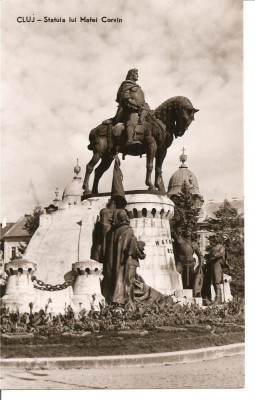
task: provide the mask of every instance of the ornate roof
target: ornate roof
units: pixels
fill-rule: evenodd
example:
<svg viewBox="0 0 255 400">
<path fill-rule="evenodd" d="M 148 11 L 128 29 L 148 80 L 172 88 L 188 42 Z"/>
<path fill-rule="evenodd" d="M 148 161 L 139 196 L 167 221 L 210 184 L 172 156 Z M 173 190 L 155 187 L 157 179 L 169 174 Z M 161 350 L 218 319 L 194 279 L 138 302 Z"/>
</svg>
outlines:
<svg viewBox="0 0 255 400">
<path fill-rule="evenodd" d="M 201 194 L 200 193 L 197 179 L 192 171 L 191 172 L 185 164 L 185 161 L 187 161 L 187 155 L 184 154 L 184 147 L 183 149 L 183 153 L 180 157 L 180 160 L 182 163 L 177 171 L 175 172 L 174 173 L 170 179 L 168 187 L 168 194 L 170 198 L 175 195 L 177 195 L 180 193 L 183 186 L 184 182 L 189 186 L 191 193 L 198 196 L 202 198 Z"/>
</svg>

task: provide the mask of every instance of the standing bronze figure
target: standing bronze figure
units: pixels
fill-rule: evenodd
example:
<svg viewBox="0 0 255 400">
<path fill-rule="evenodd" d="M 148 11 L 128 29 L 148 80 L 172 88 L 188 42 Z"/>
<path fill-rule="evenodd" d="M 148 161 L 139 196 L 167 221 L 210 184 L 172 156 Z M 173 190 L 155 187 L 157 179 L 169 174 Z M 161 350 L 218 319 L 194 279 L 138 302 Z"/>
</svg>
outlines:
<svg viewBox="0 0 255 400">
<path fill-rule="evenodd" d="M 144 259 L 145 255 L 143 251 L 144 243 L 138 241 L 134 234 L 133 230 L 130 226 L 130 222 L 127 214 L 125 210 L 121 209 L 116 212 L 115 222 L 111 230 L 107 233 L 106 240 L 106 247 L 103 262 L 103 272 L 104 278 L 102 282 L 102 293 L 108 304 L 113 303 L 124 306 L 129 302 L 132 307 L 134 303 L 134 296 L 133 289 L 136 272 L 136 269 L 139 265 L 139 259 Z"/>
<path fill-rule="evenodd" d="M 192 230 L 188 228 L 184 233 L 178 232 L 174 237 L 174 251 L 176 263 L 176 270 L 182 275 L 183 287 L 185 289 L 193 289 L 193 297 L 201 296 L 202 281 L 200 286 L 198 280 L 203 278 L 199 278 L 202 272 L 202 265 L 203 259 L 198 243 L 192 239 Z M 195 273 L 195 267 L 196 261 L 193 254 L 197 254 L 199 264 Z"/>
<path fill-rule="evenodd" d="M 142 241 L 138 241 L 130 224 L 129 218 L 125 209 L 126 203 L 125 194 L 122 182 L 123 176 L 120 167 L 120 162 L 118 156 L 115 156 L 115 161 L 113 175 L 111 197 L 105 208 L 101 209 L 93 234 L 93 242 L 91 252 L 91 258 L 103 264 L 103 279 L 101 285 L 102 294 L 108 304 L 113 304 L 123 307 L 127 305 L 134 309 L 135 307 L 135 285 L 137 277 L 136 271 L 139 266 L 139 259 L 145 259 L 146 256 L 144 252 L 145 243 Z"/>
<path fill-rule="evenodd" d="M 224 245 L 224 238 L 219 234 L 214 237 L 214 243 L 209 254 L 207 254 L 207 272 L 208 276 L 207 283 L 207 288 L 205 288 L 205 293 L 209 294 L 209 298 L 211 301 L 211 285 L 213 285 L 215 292 L 216 296 L 213 304 L 218 304 L 222 302 L 222 291 L 221 286 L 223 282 L 223 270 L 226 266 L 229 270 L 229 266 L 227 260 L 227 253 L 226 249 Z"/>
</svg>

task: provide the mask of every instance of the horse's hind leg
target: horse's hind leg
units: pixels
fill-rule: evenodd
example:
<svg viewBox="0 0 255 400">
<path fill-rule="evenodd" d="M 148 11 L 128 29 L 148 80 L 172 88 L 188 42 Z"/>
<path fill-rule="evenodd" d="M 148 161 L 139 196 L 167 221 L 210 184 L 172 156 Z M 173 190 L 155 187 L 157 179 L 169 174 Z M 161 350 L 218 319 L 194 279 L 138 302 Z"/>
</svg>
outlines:
<svg viewBox="0 0 255 400">
<path fill-rule="evenodd" d="M 95 170 L 95 175 L 92 189 L 92 193 L 98 194 L 98 184 L 100 179 L 104 173 L 105 172 L 108 170 L 113 160 L 113 158 L 111 157 L 102 157 L 101 161 L 99 165 Z"/>
<path fill-rule="evenodd" d="M 91 173 L 92 173 L 95 166 L 97 164 L 101 157 L 99 153 L 94 153 L 93 156 L 89 162 L 86 167 L 86 171 L 84 180 L 83 184 L 84 194 L 91 194 L 91 192 L 89 189 L 89 180 Z"/>
</svg>

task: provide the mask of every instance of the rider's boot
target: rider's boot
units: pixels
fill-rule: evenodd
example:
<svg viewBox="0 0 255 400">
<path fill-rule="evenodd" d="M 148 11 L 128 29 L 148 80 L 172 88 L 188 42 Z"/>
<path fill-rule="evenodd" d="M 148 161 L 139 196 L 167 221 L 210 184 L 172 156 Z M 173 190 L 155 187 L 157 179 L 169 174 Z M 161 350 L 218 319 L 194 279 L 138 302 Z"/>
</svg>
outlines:
<svg viewBox="0 0 255 400">
<path fill-rule="evenodd" d="M 141 144 L 141 142 L 139 141 L 134 141 L 133 139 L 134 131 L 134 127 L 130 125 L 128 125 L 126 129 L 127 131 L 127 135 L 128 139 L 127 143 L 128 147 L 130 145 L 137 144 Z"/>
</svg>

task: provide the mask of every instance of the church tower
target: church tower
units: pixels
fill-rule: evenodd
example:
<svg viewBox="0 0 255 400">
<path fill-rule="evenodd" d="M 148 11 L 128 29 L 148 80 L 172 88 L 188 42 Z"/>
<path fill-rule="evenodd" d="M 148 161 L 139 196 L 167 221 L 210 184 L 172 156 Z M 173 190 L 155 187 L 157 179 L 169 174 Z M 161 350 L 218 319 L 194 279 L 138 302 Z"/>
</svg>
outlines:
<svg viewBox="0 0 255 400">
<path fill-rule="evenodd" d="M 79 176 L 81 169 L 79 165 L 78 164 L 78 158 L 77 160 L 77 164 L 74 168 L 74 171 L 75 175 L 72 180 L 66 187 L 63 193 L 62 200 L 62 207 L 66 205 L 70 206 L 71 205 L 77 205 L 81 204 L 81 197 L 83 193 L 82 184 L 82 180 L 80 176 Z"/>
<path fill-rule="evenodd" d="M 185 182 L 194 198 L 195 202 L 195 208 L 201 209 L 204 202 L 203 196 L 200 193 L 197 179 L 193 172 L 189 170 L 185 163 L 187 160 L 187 155 L 184 154 L 185 149 L 183 147 L 180 157 L 181 164 L 179 168 L 171 177 L 169 181 L 168 189 L 167 193 L 170 199 L 174 202 L 176 197 L 178 196 L 182 189 L 184 182 Z"/>
</svg>

